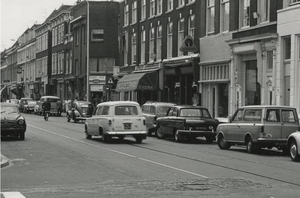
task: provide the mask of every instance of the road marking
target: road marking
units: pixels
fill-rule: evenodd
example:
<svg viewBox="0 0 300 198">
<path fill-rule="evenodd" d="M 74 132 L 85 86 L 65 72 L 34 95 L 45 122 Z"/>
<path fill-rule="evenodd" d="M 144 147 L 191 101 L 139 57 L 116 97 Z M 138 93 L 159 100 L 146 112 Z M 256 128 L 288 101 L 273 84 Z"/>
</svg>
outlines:
<svg viewBox="0 0 300 198">
<path fill-rule="evenodd" d="M 126 153 L 111 149 L 110 149 L 100 146 L 88 143 L 77 139 L 62 135 L 58 133 L 57 133 L 44 129 L 30 125 L 26 125 L 40 130 L 41 130 L 45 131 L 49 133 L 57 135 L 80 143 L 95 147 L 99 148 L 112 152 L 122 155 L 128 156 L 129 157 L 134 158 L 151 163 L 168 168 L 179 171 L 185 173 L 186 173 L 203 178 L 209 178 L 205 176 L 195 173 L 181 169 L 171 166 L 167 165 L 157 162 L 142 158 L 137 157 Z"/>
<path fill-rule="evenodd" d="M 1 197 L 8 198 L 27 198 L 20 193 L 20 192 L 1 192 Z"/>
</svg>

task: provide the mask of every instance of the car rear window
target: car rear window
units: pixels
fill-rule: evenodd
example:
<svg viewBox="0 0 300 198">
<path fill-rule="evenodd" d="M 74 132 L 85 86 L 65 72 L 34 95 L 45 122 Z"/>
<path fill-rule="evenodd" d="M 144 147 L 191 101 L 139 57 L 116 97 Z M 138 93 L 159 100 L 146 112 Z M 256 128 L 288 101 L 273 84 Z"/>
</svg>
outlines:
<svg viewBox="0 0 300 198">
<path fill-rule="evenodd" d="M 295 115 L 293 110 L 282 110 L 282 118 L 283 122 L 288 122 L 295 123 L 296 121 Z"/>
<path fill-rule="evenodd" d="M 168 111 L 170 108 L 169 106 L 160 106 L 160 108 L 159 106 L 157 110 L 158 112 L 157 113 L 162 116 L 166 116 Z"/>
<path fill-rule="evenodd" d="M 138 111 L 136 106 L 116 106 L 115 109 L 115 115 L 138 115 Z"/>
<path fill-rule="evenodd" d="M 196 117 L 207 118 L 211 118 L 210 114 L 209 114 L 208 110 L 204 109 L 187 108 L 186 108 L 182 109 L 181 108 L 180 115 L 180 116 L 189 117 Z"/>
</svg>

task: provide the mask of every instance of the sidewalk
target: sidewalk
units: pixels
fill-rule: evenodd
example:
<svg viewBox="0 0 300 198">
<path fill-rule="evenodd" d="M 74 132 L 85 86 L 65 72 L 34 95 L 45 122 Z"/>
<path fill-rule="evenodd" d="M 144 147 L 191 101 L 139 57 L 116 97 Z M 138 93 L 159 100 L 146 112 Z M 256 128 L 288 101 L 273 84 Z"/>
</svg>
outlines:
<svg viewBox="0 0 300 198">
<path fill-rule="evenodd" d="M 5 167 L 5 166 L 9 165 L 9 162 L 7 158 L 1 154 L 1 168 Z"/>
</svg>

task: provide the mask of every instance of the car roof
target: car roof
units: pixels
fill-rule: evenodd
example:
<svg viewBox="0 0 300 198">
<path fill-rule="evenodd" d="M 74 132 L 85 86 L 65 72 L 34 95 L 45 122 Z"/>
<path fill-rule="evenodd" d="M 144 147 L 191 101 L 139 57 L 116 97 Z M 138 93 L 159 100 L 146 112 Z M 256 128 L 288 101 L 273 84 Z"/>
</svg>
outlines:
<svg viewBox="0 0 300 198">
<path fill-rule="evenodd" d="M 31 98 L 22 98 L 19 100 L 34 100 Z"/>
<path fill-rule="evenodd" d="M 43 96 L 40 98 L 47 98 L 60 99 L 59 97 L 55 96 Z"/>
<path fill-rule="evenodd" d="M 151 101 L 148 101 L 142 105 L 162 105 L 171 106 L 175 106 L 176 104 L 175 103 L 167 102 L 161 102 Z"/>
<path fill-rule="evenodd" d="M 295 108 L 290 106 L 276 105 L 251 105 L 247 106 L 239 107 L 241 108 L 286 108 L 295 109 Z"/>
<path fill-rule="evenodd" d="M 139 103 L 138 103 L 134 101 L 111 101 L 107 102 L 103 102 L 98 104 L 97 106 L 107 105 L 109 106 L 124 105 L 136 105 L 134 106 L 138 105 L 139 107 Z"/>
<path fill-rule="evenodd" d="M 174 106 L 180 109 L 185 108 L 190 108 L 201 109 L 199 108 L 204 109 L 208 109 L 202 106 L 198 106 L 188 105 L 176 105 Z"/>
</svg>

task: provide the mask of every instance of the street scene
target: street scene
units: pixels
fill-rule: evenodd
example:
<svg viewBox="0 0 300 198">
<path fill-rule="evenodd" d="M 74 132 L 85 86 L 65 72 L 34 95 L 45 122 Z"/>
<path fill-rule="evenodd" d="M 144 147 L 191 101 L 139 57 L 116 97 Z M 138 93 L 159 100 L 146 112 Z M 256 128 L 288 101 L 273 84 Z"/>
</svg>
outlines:
<svg viewBox="0 0 300 198">
<path fill-rule="evenodd" d="M 136 143 L 133 138 L 127 138 L 123 140 L 114 139 L 109 143 L 105 143 L 99 137 L 94 137 L 90 140 L 85 138 L 83 122 L 68 122 L 65 116 L 60 117 L 50 116 L 48 121 L 44 120 L 42 115 L 26 114 L 27 128 L 25 141 L 20 141 L 12 137 L 3 137 L 1 144 L 1 151 L 10 163 L 1 168 L 1 192 L 19 192 L 25 197 L 112 197 L 232 197 L 298 197 L 300 191 L 299 164 L 291 161 L 289 157 L 276 149 L 268 150 L 263 150 L 258 154 L 248 154 L 244 146 L 231 148 L 227 151 L 219 149 L 216 143 L 208 144 L 205 139 L 199 138 L 193 141 L 178 143 L 172 138 L 161 140 L 153 136 L 149 137 L 140 144 Z"/>
<path fill-rule="evenodd" d="M 211 197 L 246 198 L 257 197 L 274 198 L 281 197 L 294 198 L 300 196 L 300 83 L 300 0 L 77 0 L 1 0 L 1 47 L 0 86 L 1 106 L 1 198 L 80 197 L 159 197 L 163 198 L 184 197 Z"/>
</svg>

